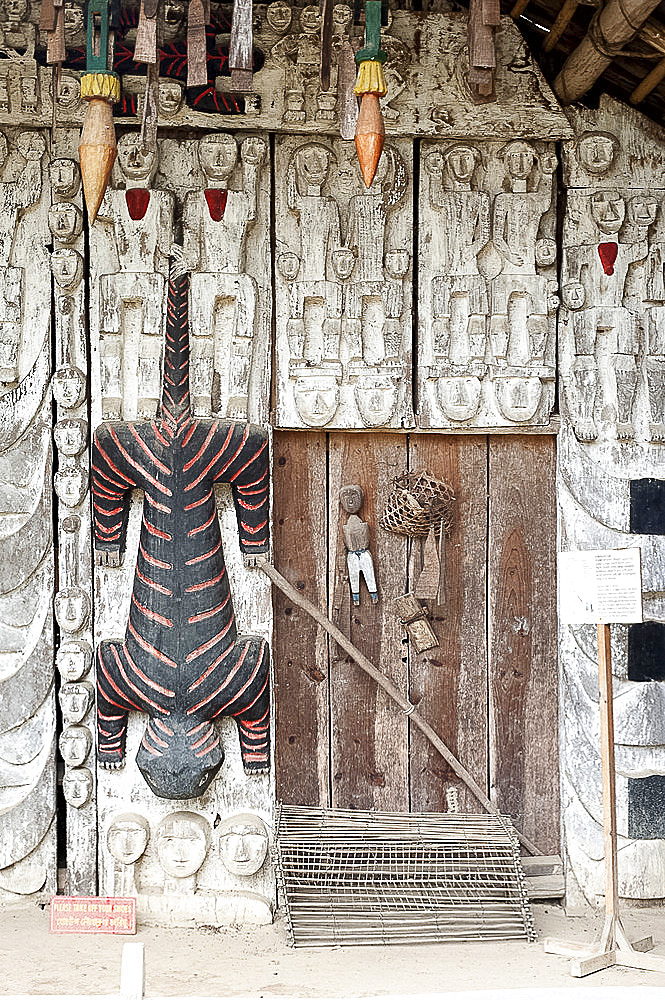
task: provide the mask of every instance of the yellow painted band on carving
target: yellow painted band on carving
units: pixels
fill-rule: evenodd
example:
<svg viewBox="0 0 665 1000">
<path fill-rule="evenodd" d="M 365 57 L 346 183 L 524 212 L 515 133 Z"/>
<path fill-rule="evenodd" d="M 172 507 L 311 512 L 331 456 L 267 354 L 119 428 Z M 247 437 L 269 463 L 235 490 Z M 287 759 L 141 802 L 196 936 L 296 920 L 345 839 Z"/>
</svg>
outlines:
<svg viewBox="0 0 665 1000">
<path fill-rule="evenodd" d="M 354 89 L 354 95 L 359 96 L 368 93 L 374 93 L 381 97 L 385 96 L 387 89 L 383 67 L 382 63 L 375 60 L 368 60 L 360 63 L 358 69 L 358 73 L 356 83 Z"/>
<path fill-rule="evenodd" d="M 119 101 L 120 97 L 120 79 L 117 74 L 108 72 L 101 72 L 99 73 L 87 73 L 82 76 L 80 82 L 81 98 L 87 100 L 101 98 L 113 103 Z"/>
</svg>

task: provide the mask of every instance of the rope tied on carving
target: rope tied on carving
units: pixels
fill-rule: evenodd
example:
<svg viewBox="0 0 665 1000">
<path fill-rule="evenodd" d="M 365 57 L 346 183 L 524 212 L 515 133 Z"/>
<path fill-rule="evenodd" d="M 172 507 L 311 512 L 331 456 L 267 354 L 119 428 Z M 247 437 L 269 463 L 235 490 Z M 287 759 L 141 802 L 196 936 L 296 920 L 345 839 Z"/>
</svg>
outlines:
<svg viewBox="0 0 665 1000">
<path fill-rule="evenodd" d="M 614 43 L 606 37 L 600 22 L 601 7 L 593 16 L 588 29 L 588 38 L 595 50 L 602 56 L 610 61 L 616 58 L 623 50 L 626 42 Z M 619 8 L 623 17 L 628 25 L 634 32 L 638 31 L 641 25 L 635 26 L 626 15 L 623 5 L 622 0 L 619 0 Z"/>
</svg>

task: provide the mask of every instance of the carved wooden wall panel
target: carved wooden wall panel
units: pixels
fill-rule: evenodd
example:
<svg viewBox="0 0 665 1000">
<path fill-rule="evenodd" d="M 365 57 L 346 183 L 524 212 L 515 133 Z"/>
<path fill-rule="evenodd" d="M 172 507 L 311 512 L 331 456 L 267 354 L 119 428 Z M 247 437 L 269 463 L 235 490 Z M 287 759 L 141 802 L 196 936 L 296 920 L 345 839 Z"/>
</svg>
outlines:
<svg viewBox="0 0 665 1000">
<path fill-rule="evenodd" d="M 560 545 L 563 550 L 641 546 L 645 619 L 657 632 L 664 622 L 665 550 L 656 506 L 651 525 L 644 525 L 648 507 L 630 500 L 638 482 L 646 481 L 656 493 L 664 487 L 663 460 L 665 385 L 665 348 L 660 331 L 665 300 L 662 264 L 665 133 L 625 106 L 603 97 L 598 111 L 578 110 L 568 112 L 577 139 L 563 146 L 564 181 L 568 187 L 563 229 L 559 354 L 564 425 L 559 436 L 557 489 Z M 565 848 L 572 876 L 569 891 L 572 902 L 583 897 L 594 900 L 603 892 L 602 806 L 600 775 L 595 628 L 561 625 L 559 634 L 562 704 L 562 804 Z M 613 627 L 613 652 L 620 894 L 635 899 L 661 896 L 665 841 L 656 831 L 648 837 L 631 829 L 630 810 L 632 783 L 659 776 L 665 771 L 665 733 L 663 729 L 662 682 L 653 678 L 636 678 L 631 666 L 630 627 Z"/>
<path fill-rule="evenodd" d="M 89 232 L 90 250 L 93 428 L 104 419 L 136 420 L 154 418 L 161 397 L 169 260 L 181 260 L 191 274 L 189 308 L 191 402 L 194 414 L 266 421 L 268 403 L 270 304 L 270 186 L 266 139 L 215 134 L 207 139 L 160 140 L 158 156 L 142 154 L 136 132 L 121 137 L 114 182 L 101 207 L 97 224 Z M 139 912 L 145 921 L 178 923 L 269 922 L 274 904 L 274 882 L 269 864 L 263 864 L 274 799 L 272 774 L 244 775 L 235 721 L 225 718 L 219 727 L 225 760 L 216 780 L 202 796 L 185 802 L 158 797 L 150 790 L 134 759 L 143 736 L 145 717 L 131 711 L 127 733 L 127 761 L 123 770 L 99 771 L 100 892 L 118 893 L 128 886 L 137 894 Z M 243 565 L 229 486 L 216 487 L 217 506 L 238 631 L 271 638 L 272 612 L 269 580 Z M 95 640 L 119 639 L 125 632 L 138 549 L 142 500 L 132 502 L 124 564 L 98 566 L 95 576 Z M 252 837 L 264 853 L 257 871 L 232 857 L 239 838 L 247 846 Z M 173 862 L 179 850 L 187 854 L 187 864 Z"/>
<path fill-rule="evenodd" d="M 422 143 L 419 212 L 419 342 L 420 418 L 422 426 L 483 427 L 547 424 L 554 402 L 557 284 L 556 259 L 556 157 L 552 145 L 514 140 L 508 143 Z"/>
<path fill-rule="evenodd" d="M 0 131 L 0 376 L 3 392 L 0 399 L 0 558 L 3 569 L 0 581 L 0 812 L 3 816 L 0 843 L 0 896 L 56 891 L 55 757 L 55 707 L 53 617 L 54 560 L 52 522 L 52 423 L 48 388 L 51 366 L 51 311 L 49 275 L 49 181 L 46 134 L 38 131 L 7 129 Z M 14 71 L 10 85 L 21 88 L 21 78 Z"/>
<path fill-rule="evenodd" d="M 338 141 L 280 137 L 276 141 L 276 360 L 276 389 L 277 425 L 284 427 L 395 427 L 412 425 L 411 390 L 412 144 L 402 141 L 387 145 L 371 189 L 364 187 L 353 148 Z"/>
</svg>

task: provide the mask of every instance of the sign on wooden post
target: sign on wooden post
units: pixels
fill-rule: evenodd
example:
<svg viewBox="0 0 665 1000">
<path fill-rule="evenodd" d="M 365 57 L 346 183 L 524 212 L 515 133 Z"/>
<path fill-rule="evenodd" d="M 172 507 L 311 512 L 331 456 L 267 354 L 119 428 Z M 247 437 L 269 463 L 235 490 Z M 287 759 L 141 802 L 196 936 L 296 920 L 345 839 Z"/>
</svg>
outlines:
<svg viewBox="0 0 665 1000">
<path fill-rule="evenodd" d="M 53 896 L 50 902 L 50 931 L 56 933 L 87 933 L 136 934 L 136 899 L 132 897 L 115 897 Z"/>
<path fill-rule="evenodd" d="M 571 956 L 571 975 L 581 977 L 616 965 L 652 971 L 665 971 L 665 956 L 645 955 L 655 946 L 651 935 L 630 943 L 620 920 L 617 848 L 614 735 L 610 631 L 610 623 L 633 623 L 642 621 L 641 565 L 639 548 L 559 553 L 559 615 L 564 624 L 597 624 L 598 643 L 599 694 L 605 869 L 605 922 L 599 939 L 593 944 L 544 939 L 544 952 Z"/>
</svg>

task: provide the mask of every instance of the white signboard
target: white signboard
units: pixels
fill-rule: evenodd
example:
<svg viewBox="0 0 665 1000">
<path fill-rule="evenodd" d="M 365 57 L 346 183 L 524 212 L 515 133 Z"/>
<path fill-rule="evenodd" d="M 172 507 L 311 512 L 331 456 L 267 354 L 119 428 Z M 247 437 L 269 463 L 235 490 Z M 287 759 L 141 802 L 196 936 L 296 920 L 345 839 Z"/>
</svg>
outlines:
<svg viewBox="0 0 665 1000">
<path fill-rule="evenodd" d="M 566 624 L 584 624 L 633 623 L 642 621 L 642 600 L 640 548 L 635 547 L 626 549 L 567 552 L 559 553 L 559 619 Z"/>
</svg>

